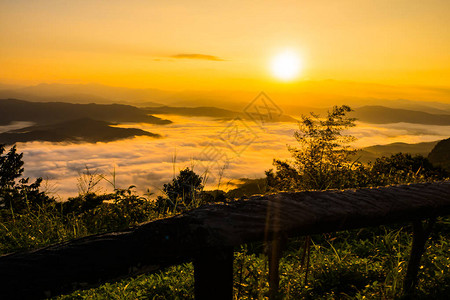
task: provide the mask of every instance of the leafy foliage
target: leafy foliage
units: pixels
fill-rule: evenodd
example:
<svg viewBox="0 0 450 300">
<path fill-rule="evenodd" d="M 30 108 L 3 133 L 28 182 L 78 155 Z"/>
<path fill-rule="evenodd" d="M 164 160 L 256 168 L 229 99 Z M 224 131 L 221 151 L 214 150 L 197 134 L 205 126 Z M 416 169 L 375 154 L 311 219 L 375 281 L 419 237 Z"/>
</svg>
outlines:
<svg viewBox="0 0 450 300">
<path fill-rule="evenodd" d="M 448 178 L 449 174 L 444 170 L 431 164 L 428 159 L 420 155 L 413 156 L 403 153 L 398 153 L 388 157 L 381 157 L 365 166 L 355 158 L 356 150 L 350 147 L 349 143 L 356 139 L 352 136 L 344 134 L 345 130 L 354 126 L 354 119 L 347 117 L 347 113 L 352 110 L 347 106 L 334 107 L 325 119 L 320 119 L 320 117 L 312 114 L 312 117 L 303 117 L 298 131 L 294 134 L 301 147 L 299 148 L 289 147 L 294 162 L 274 160 L 275 172 L 273 169 L 266 171 L 266 178 L 269 189 L 277 191 L 310 190 L 320 190 L 334 188 L 338 189 L 363 187 L 440 180 Z"/>
<path fill-rule="evenodd" d="M 181 170 L 178 176 L 172 180 L 172 182 L 163 185 L 163 190 L 172 202 L 178 201 L 176 200 L 181 198 L 186 205 L 190 204 L 199 194 L 203 187 L 203 179 L 192 170 L 188 168 L 184 168 L 186 169 Z"/>
<path fill-rule="evenodd" d="M 388 157 L 382 157 L 375 160 L 375 162 L 369 164 L 370 176 L 372 179 L 372 185 L 378 185 L 380 186 L 395 183 L 407 183 L 421 181 L 432 181 L 441 180 L 448 177 L 448 173 L 439 167 L 433 166 L 428 159 L 420 155 L 412 156 L 406 153 L 398 153 Z"/>
<path fill-rule="evenodd" d="M 25 209 L 29 206 L 33 207 L 46 204 L 55 201 L 39 190 L 42 178 L 38 178 L 34 183 L 28 184 L 30 178 L 20 178 L 24 171 L 22 158 L 24 154 L 18 154 L 15 146 L 11 147 L 8 153 L 4 154 L 5 150 L 4 145 L 0 145 L 0 207 L 8 210 L 21 211 Z"/>
<path fill-rule="evenodd" d="M 294 133 L 295 138 L 300 143 L 300 148 L 288 146 L 293 158 L 293 163 L 278 160 L 274 160 L 274 164 L 276 168 L 276 174 L 271 170 L 266 172 L 267 178 L 269 185 L 278 190 L 300 190 L 315 189 L 319 190 L 331 188 L 341 188 L 346 187 L 348 181 L 348 177 L 354 166 L 351 158 L 355 154 L 355 150 L 350 148 L 349 143 L 354 140 L 354 136 L 346 135 L 342 132 L 351 127 L 355 126 L 354 119 L 347 116 L 347 113 L 351 111 L 350 107 L 344 105 L 333 107 L 332 111 L 329 111 L 327 117 L 323 119 L 311 112 L 311 116 L 302 116 L 302 120 L 299 124 L 299 130 Z"/>
<path fill-rule="evenodd" d="M 198 206 L 202 202 L 200 196 L 203 190 L 204 184 L 203 185 L 204 179 L 189 168 L 185 168 L 179 172 L 179 174 L 169 183 L 163 185 L 163 192 L 165 193 L 165 197 L 159 196 L 156 201 L 157 209 L 162 212 L 182 210 Z"/>
</svg>

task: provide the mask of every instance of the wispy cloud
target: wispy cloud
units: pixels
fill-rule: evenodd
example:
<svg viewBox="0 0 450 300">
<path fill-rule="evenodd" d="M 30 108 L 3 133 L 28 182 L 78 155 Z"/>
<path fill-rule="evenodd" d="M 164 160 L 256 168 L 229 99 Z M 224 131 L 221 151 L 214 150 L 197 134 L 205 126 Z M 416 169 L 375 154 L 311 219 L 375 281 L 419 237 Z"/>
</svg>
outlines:
<svg viewBox="0 0 450 300">
<path fill-rule="evenodd" d="M 175 54 L 177 55 L 172 55 L 171 58 L 184 59 L 196 59 L 201 60 L 220 61 L 225 61 L 225 60 L 216 56 L 203 54 Z"/>
</svg>

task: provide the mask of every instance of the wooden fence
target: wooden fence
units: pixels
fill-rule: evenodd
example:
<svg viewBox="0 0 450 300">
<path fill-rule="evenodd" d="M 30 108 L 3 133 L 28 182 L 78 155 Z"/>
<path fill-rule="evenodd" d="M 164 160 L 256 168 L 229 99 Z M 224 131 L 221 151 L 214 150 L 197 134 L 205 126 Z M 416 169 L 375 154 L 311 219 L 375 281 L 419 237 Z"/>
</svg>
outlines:
<svg viewBox="0 0 450 300">
<path fill-rule="evenodd" d="M 414 289 L 421 256 L 435 217 L 450 214 L 450 182 L 427 183 L 340 191 L 335 190 L 272 194 L 252 197 L 248 200 L 222 204 L 206 205 L 178 216 L 146 223 L 125 231 L 90 236 L 28 252 L 8 254 L 0 257 L 0 299 L 25 299 L 44 298 L 61 294 L 138 274 L 156 271 L 168 266 L 190 261 L 194 261 L 195 299 L 232 299 L 233 283 L 233 248 L 242 244 L 258 241 L 268 242 L 271 246 L 269 256 L 270 297 L 273 297 L 278 286 L 278 261 L 280 257 L 280 242 L 287 238 L 395 223 L 413 222 L 413 245 L 404 284 L 405 293 Z M 428 225 L 424 226 L 423 220 L 428 220 Z"/>
</svg>

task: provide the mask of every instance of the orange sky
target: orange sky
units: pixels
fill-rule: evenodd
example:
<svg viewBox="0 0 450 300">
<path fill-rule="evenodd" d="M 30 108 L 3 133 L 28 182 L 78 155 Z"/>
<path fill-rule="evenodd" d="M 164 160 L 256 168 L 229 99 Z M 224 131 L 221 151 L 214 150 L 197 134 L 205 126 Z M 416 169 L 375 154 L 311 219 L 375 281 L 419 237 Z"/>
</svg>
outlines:
<svg viewBox="0 0 450 300">
<path fill-rule="evenodd" d="M 396 84 L 450 86 L 450 0 L 370 0 L 261 1 L 115 1 L 29 1 L 17 0 L 0 2 L 0 83 L 33 84 L 42 82 L 83 83 L 91 82 L 128 87 L 149 87 L 172 90 L 192 89 L 199 90 L 222 89 L 263 89 L 267 86 L 287 85 L 293 87 L 300 81 L 330 79 Z M 272 75 L 269 68 L 271 58 L 284 49 L 296 50 L 302 58 L 305 68 L 297 80 L 289 83 L 279 83 Z"/>
</svg>

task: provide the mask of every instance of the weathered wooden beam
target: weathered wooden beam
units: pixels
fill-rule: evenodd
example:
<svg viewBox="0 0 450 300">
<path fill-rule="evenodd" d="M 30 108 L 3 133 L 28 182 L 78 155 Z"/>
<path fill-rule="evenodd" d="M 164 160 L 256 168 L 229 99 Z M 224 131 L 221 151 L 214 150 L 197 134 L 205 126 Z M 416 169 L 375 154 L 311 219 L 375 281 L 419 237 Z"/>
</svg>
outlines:
<svg viewBox="0 0 450 300">
<path fill-rule="evenodd" d="M 0 299 L 30 299 L 41 298 L 71 291 L 82 287 L 98 285 L 105 282 L 145 272 L 157 270 L 167 266 L 191 260 L 205 249 L 234 247 L 249 242 L 264 241 L 278 233 L 288 236 L 300 236 L 424 219 L 450 214 L 450 182 L 439 182 L 397 186 L 340 191 L 285 193 L 253 197 L 247 201 L 238 201 L 226 204 L 208 205 L 175 217 L 142 224 L 127 231 L 97 235 L 79 239 L 33 251 L 11 254 L 0 257 Z"/>
<path fill-rule="evenodd" d="M 104 282 L 113 281 L 138 274 L 160 270 L 164 267 L 189 261 L 208 244 L 214 245 L 214 235 L 189 218 L 173 218 L 147 223 L 126 231 L 89 236 L 64 243 L 28 252 L 12 254 L 0 257 L 0 299 L 41 299 L 82 288 L 97 286 Z"/>
<path fill-rule="evenodd" d="M 195 290 L 195 299 L 200 300 L 208 300 L 212 299 L 223 300 L 229 300 L 233 299 L 233 262 L 234 254 L 232 246 L 227 248 L 215 249 L 205 249 L 194 258 L 194 268 Z"/>
</svg>

